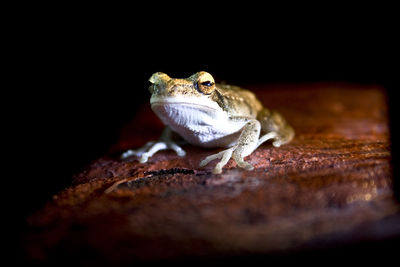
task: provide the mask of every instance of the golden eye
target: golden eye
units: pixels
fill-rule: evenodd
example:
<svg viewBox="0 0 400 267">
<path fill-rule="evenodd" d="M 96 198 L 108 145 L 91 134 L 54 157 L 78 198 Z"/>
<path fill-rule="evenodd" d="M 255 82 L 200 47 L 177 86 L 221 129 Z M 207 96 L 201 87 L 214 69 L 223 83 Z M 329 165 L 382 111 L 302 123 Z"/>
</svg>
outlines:
<svg viewBox="0 0 400 267">
<path fill-rule="evenodd" d="M 200 72 L 198 75 L 197 87 L 202 93 L 207 94 L 211 94 L 215 89 L 215 83 L 213 78 L 209 73 L 205 72 Z"/>
</svg>

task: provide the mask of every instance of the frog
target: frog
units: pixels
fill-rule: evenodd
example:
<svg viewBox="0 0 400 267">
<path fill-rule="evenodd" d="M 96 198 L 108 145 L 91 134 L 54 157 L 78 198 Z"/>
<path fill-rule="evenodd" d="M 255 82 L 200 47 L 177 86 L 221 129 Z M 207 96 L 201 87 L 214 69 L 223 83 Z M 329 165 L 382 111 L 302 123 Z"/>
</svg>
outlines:
<svg viewBox="0 0 400 267">
<path fill-rule="evenodd" d="M 270 110 L 262 105 L 253 92 L 238 86 L 221 83 L 216 83 L 212 75 L 205 71 L 200 71 L 186 78 L 173 78 L 162 72 L 153 73 L 149 80 L 151 84 L 149 90 L 151 94 L 150 101 L 151 108 L 165 125 L 163 132 L 157 141 L 149 141 L 142 147 L 136 150 L 129 149 L 121 155 L 122 160 L 134 156 L 139 157 L 139 162 L 144 163 L 158 151 L 170 149 L 182 158 L 187 154 L 181 146 L 186 143 L 205 148 L 223 148 L 220 152 L 207 156 L 200 162 L 199 167 L 204 167 L 216 159 L 220 160 L 211 171 L 215 174 L 219 174 L 231 158 L 236 162 L 237 166 L 250 172 L 255 167 L 244 159 L 255 151 L 264 142 L 271 140 L 274 147 L 279 147 L 290 142 L 296 133 L 281 114 L 274 110 Z M 183 143 L 179 142 L 179 136 Z"/>
</svg>

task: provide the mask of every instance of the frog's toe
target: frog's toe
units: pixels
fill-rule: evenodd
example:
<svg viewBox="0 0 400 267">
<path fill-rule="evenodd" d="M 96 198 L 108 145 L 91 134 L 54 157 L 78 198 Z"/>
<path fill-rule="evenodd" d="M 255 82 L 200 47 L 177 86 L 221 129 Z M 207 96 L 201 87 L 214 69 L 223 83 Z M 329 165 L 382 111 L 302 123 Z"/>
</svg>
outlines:
<svg viewBox="0 0 400 267">
<path fill-rule="evenodd" d="M 208 163 L 205 159 L 201 161 L 199 165 L 199 167 L 203 167 L 207 165 Z"/>
<path fill-rule="evenodd" d="M 144 163 L 148 161 L 149 155 L 148 153 L 143 153 L 139 160 L 140 163 Z"/>
<path fill-rule="evenodd" d="M 222 172 L 222 167 L 221 167 L 217 165 L 213 170 L 213 172 L 212 170 L 213 174 L 221 174 Z"/>
<path fill-rule="evenodd" d="M 245 161 L 244 162 L 244 157 L 241 155 L 234 153 L 233 158 L 239 167 L 249 171 L 254 169 L 254 166 L 249 163 Z"/>
<path fill-rule="evenodd" d="M 181 147 L 174 143 L 170 143 L 169 142 L 168 147 L 171 149 L 175 151 L 178 156 L 182 157 L 186 155 L 186 153 Z"/>
<path fill-rule="evenodd" d="M 237 162 L 238 166 L 244 169 L 249 171 L 254 169 L 254 166 L 249 163 L 242 160 L 242 161 Z"/>
<path fill-rule="evenodd" d="M 218 157 L 214 157 L 217 155 L 212 155 L 205 158 L 205 159 L 200 162 L 199 166 L 202 167 L 206 166 L 209 162 L 217 158 Z"/>
<path fill-rule="evenodd" d="M 222 156 L 222 152 L 208 156 L 203 160 L 200 162 L 199 166 L 202 167 L 206 166 L 208 163 L 215 159 L 223 157 Z"/>
<path fill-rule="evenodd" d="M 187 154 L 186 153 L 184 150 L 179 150 L 181 151 L 176 151 L 176 152 L 178 156 L 183 157 Z"/>
<path fill-rule="evenodd" d="M 143 146 L 136 150 L 134 150 L 130 149 L 124 152 L 120 157 L 121 160 L 128 158 L 132 156 L 141 157 L 148 149 L 152 147 L 155 143 L 154 141 L 149 141 L 151 142 L 148 142 Z"/>
<path fill-rule="evenodd" d="M 247 163 L 245 167 L 244 168 L 245 170 L 250 171 L 254 169 L 254 166 L 248 163 Z"/>
<path fill-rule="evenodd" d="M 135 155 L 134 151 L 132 150 L 129 150 L 125 151 L 125 152 L 121 154 L 120 159 L 122 159 L 122 160 L 132 156 Z"/>
<path fill-rule="evenodd" d="M 233 152 L 234 148 L 231 148 L 224 150 L 216 154 L 211 155 L 207 157 L 200 163 L 200 167 L 204 167 L 206 165 L 211 161 L 215 159 L 221 159 L 221 160 L 216 166 L 213 170 L 214 175 L 215 174 L 218 174 L 222 172 L 222 169 L 227 163 L 231 157 Z"/>
<path fill-rule="evenodd" d="M 282 144 L 281 140 L 277 140 L 275 141 L 271 144 L 275 147 L 280 147 Z"/>
</svg>

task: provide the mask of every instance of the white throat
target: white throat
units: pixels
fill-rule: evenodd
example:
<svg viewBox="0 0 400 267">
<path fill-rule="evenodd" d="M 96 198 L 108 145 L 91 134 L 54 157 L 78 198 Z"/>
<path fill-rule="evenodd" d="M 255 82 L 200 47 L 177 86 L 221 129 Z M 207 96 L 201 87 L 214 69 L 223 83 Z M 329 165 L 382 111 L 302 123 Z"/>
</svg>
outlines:
<svg viewBox="0 0 400 267">
<path fill-rule="evenodd" d="M 158 98 L 152 95 L 150 102 L 153 110 L 161 120 L 173 130 L 182 136 L 187 142 L 197 145 L 207 147 L 222 146 L 226 146 L 232 142 L 237 136 L 238 131 L 243 127 L 246 122 L 234 122 L 230 121 L 228 115 L 218 104 L 207 97 L 183 97 L 183 96 L 164 98 Z"/>
</svg>

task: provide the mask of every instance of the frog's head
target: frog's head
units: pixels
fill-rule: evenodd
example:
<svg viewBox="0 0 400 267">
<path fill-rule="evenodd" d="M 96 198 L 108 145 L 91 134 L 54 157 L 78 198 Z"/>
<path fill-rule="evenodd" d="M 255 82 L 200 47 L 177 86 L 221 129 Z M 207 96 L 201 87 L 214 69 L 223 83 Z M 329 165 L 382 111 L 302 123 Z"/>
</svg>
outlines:
<svg viewBox="0 0 400 267">
<path fill-rule="evenodd" d="M 177 124 L 188 124 L 193 123 L 193 119 L 207 121 L 205 118 L 216 117 L 222 110 L 215 100 L 216 85 L 212 76 L 208 72 L 200 71 L 187 78 L 181 79 L 170 78 L 167 74 L 159 72 L 153 74 L 149 80 L 152 84 L 149 89 L 152 94 L 150 101 L 152 109 L 161 119 L 166 125 Z"/>
<path fill-rule="evenodd" d="M 213 77 L 207 72 L 202 71 L 198 72 L 187 78 L 181 79 L 171 78 L 166 74 L 161 72 L 157 72 L 152 75 L 149 80 L 152 84 L 149 88 L 150 93 L 151 92 L 153 100 L 160 99 L 175 97 L 199 97 L 211 95 L 215 88 L 215 82 Z"/>
</svg>

